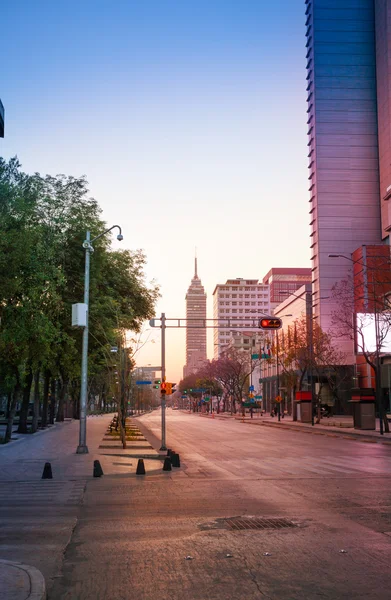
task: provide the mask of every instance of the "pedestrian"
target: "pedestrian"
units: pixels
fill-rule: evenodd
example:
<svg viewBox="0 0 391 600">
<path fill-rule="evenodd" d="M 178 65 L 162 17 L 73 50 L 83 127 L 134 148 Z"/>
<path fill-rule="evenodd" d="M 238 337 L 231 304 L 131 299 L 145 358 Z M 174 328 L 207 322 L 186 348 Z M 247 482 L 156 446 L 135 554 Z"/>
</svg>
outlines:
<svg viewBox="0 0 391 600">
<path fill-rule="evenodd" d="M 253 418 L 253 407 L 250 407 L 250 414 L 252 420 Z"/>
</svg>

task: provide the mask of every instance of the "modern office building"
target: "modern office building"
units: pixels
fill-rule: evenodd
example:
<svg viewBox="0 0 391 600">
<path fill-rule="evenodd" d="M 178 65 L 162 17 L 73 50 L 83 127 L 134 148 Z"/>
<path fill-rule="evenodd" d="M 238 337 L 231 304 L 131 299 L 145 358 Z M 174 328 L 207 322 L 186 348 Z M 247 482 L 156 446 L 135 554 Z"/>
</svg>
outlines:
<svg viewBox="0 0 391 600">
<path fill-rule="evenodd" d="M 270 306 L 272 310 L 287 298 L 287 296 L 293 293 L 305 284 L 311 283 L 312 279 L 312 275 L 311 268 L 272 268 L 263 278 L 263 283 L 270 286 Z"/>
<path fill-rule="evenodd" d="M 217 284 L 213 293 L 214 319 L 218 319 L 226 326 L 214 329 L 214 355 L 217 359 L 223 350 L 229 345 L 232 331 L 248 331 L 252 329 L 254 324 L 259 317 L 270 314 L 270 297 L 269 286 L 264 284 L 257 279 L 246 279 L 239 278 L 227 280 L 224 284 Z"/>
<path fill-rule="evenodd" d="M 206 332 L 206 323 L 207 311 L 206 302 L 207 296 L 203 287 L 197 271 L 197 258 L 195 258 L 195 273 L 187 292 L 186 297 L 186 320 L 187 325 L 186 330 L 186 364 L 183 370 L 183 376 L 185 377 L 192 373 L 196 372 L 207 360 Z"/>
<path fill-rule="evenodd" d="M 4 137 L 4 132 L 5 118 L 5 114 L 4 107 L 0 99 L 0 137 Z"/>
<path fill-rule="evenodd" d="M 391 110 L 390 96 L 391 38 L 391 0 L 306 0 L 308 138 L 311 244 L 313 308 L 315 316 L 324 330 L 332 330 L 332 312 L 337 309 L 331 293 L 334 284 L 349 277 L 353 264 L 345 258 L 330 258 L 328 254 L 343 255 L 349 259 L 359 247 L 388 244 L 391 228 L 391 142 L 390 138 Z M 354 363 L 354 352 L 352 340 L 339 341 L 340 349 L 346 352 L 348 362 Z"/>
</svg>

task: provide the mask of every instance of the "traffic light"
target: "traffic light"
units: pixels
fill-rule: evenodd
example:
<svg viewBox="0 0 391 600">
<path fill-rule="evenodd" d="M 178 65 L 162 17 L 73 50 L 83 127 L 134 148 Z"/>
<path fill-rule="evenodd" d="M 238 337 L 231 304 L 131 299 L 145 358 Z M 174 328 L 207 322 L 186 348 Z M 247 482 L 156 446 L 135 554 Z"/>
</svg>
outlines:
<svg viewBox="0 0 391 600">
<path fill-rule="evenodd" d="M 161 382 L 160 387 L 160 393 L 162 394 L 166 394 L 167 388 L 167 383 L 165 382 Z"/>
<path fill-rule="evenodd" d="M 265 329 L 272 330 L 280 329 L 282 326 L 282 320 L 278 318 L 264 318 L 259 320 L 259 328 Z"/>
<path fill-rule="evenodd" d="M 161 379 L 155 379 L 154 382 L 154 389 L 159 389 L 161 383 Z"/>
<path fill-rule="evenodd" d="M 166 393 L 167 395 L 171 395 L 172 393 L 172 383 L 167 382 L 166 385 Z"/>
</svg>

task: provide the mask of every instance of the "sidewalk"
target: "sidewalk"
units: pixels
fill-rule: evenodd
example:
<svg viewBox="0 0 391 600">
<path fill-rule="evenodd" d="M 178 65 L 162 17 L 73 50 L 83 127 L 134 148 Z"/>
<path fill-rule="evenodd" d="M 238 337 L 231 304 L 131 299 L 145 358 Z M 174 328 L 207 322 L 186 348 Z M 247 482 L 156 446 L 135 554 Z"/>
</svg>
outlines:
<svg viewBox="0 0 391 600">
<path fill-rule="evenodd" d="M 353 417 L 344 415 L 326 418 L 321 419 L 321 423 L 313 426 L 309 423 L 302 423 L 297 421 L 293 421 L 292 416 L 285 415 L 279 422 L 277 417 L 271 417 L 266 414 L 262 416 L 254 414 L 253 420 L 248 414 L 243 418 L 240 414 L 232 415 L 229 413 L 214 414 L 214 417 L 206 413 L 193 413 L 205 418 L 214 419 L 231 419 L 253 425 L 282 428 L 289 429 L 293 431 L 318 435 L 325 435 L 331 437 L 341 437 L 345 439 L 355 440 L 368 443 L 379 443 L 391 445 L 391 433 L 380 435 L 378 418 L 376 421 L 376 430 L 362 430 L 354 429 L 353 422 Z"/>
<path fill-rule="evenodd" d="M 46 590 L 45 581 L 42 573 L 33 567 L 21 563 L 3 560 L 0 560 L 0 580 L 1 598 L 4 600 L 46 600 Z"/>
</svg>

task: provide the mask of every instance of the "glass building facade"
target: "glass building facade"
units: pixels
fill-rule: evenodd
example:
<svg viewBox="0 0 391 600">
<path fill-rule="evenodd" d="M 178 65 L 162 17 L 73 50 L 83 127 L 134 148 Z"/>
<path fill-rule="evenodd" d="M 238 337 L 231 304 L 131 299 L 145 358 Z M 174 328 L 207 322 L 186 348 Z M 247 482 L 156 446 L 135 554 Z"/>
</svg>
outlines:
<svg viewBox="0 0 391 600">
<path fill-rule="evenodd" d="M 387 196 L 391 191 L 390 142 L 389 69 L 389 32 L 391 4 L 389 0 L 306 0 L 308 140 L 312 277 L 313 303 L 315 315 L 323 329 L 331 328 L 333 309 L 332 288 L 335 283 L 347 277 L 351 268 L 349 261 L 342 259 L 330 259 L 328 254 L 341 254 L 350 256 L 359 246 L 388 243 L 388 234 L 390 205 Z M 353 346 L 347 339 L 340 347 L 351 355 Z"/>
</svg>

